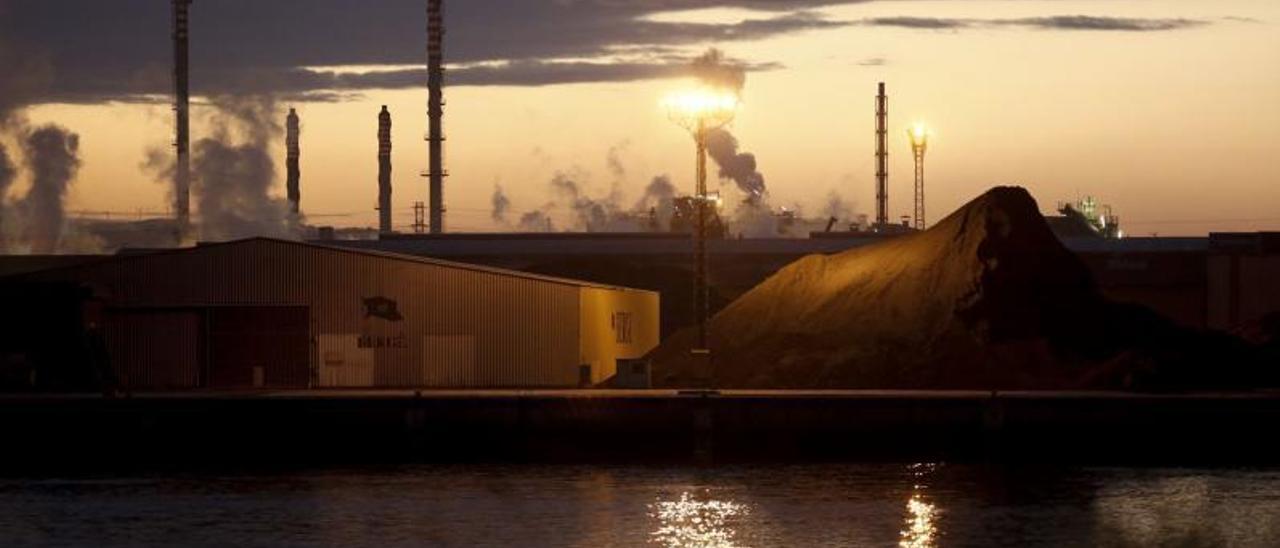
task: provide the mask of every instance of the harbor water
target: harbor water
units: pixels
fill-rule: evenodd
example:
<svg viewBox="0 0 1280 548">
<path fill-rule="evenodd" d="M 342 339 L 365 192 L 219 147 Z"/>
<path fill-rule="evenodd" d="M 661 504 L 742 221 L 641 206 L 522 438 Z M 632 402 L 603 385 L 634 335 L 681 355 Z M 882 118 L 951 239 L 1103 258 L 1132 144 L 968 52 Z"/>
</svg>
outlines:
<svg viewBox="0 0 1280 548">
<path fill-rule="evenodd" d="M 710 467 L 661 467 L 589 465 L 426 465 L 292 470 L 217 471 L 0 478 L 0 546 L 759 546 L 1280 546 L 1280 468 L 1127 468 L 924 463 L 766 465 Z"/>
</svg>

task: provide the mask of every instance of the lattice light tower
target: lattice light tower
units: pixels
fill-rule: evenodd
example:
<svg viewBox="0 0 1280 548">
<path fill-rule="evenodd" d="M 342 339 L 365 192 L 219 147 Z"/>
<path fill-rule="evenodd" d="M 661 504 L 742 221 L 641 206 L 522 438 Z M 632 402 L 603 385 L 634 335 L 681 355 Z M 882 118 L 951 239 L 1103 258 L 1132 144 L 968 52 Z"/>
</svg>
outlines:
<svg viewBox="0 0 1280 548">
<path fill-rule="evenodd" d="M 928 144 L 929 132 L 923 124 L 917 123 L 907 130 L 913 152 L 915 169 L 914 196 L 914 227 L 918 230 L 924 230 L 926 226 L 924 186 L 924 159 Z"/>
<path fill-rule="evenodd" d="M 739 100 L 738 95 L 709 89 L 703 89 L 672 95 L 665 102 L 668 115 L 671 120 L 691 133 L 696 145 L 696 192 L 697 216 L 694 237 L 695 287 L 695 312 L 698 325 L 698 347 L 693 351 L 709 361 L 710 353 L 708 340 L 707 323 L 709 314 L 708 265 L 706 250 L 708 206 L 709 201 L 706 184 L 706 137 L 709 132 L 727 125 L 735 116 Z"/>
</svg>

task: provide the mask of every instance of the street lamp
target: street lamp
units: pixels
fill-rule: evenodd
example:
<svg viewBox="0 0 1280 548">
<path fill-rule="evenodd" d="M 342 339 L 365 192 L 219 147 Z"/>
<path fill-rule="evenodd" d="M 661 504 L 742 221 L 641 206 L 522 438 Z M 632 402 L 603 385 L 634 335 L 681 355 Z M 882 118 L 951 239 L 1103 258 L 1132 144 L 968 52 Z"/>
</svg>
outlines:
<svg viewBox="0 0 1280 548">
<path fill-rule="evenodd" d="M 707 326 L 709 311 L 709 293 L 707 280 L 708 264 L 706 245 L 708 194 L 706 184 L 706 137 L 708 132 L 728 124 L 735 116 L 739 101 L 737 94 L 710 89 L 701 89 L 671 95 L 664 102 L 670 119 L 688 131 L 693 136 L 696 146 L 696 192 L 694 198 L 697 214 L 696 229 L 694 234 L 695 290 L 695 309 L 698 325 L 698 346 L 692 352 L 701 362 L 700 380 L 710 383 L 710 353 Z"/>
<path fill-rule="evenodd" d="M 915 212 L 914 225 L 917 230 L 924 230 L 926 226 L 924 195 L 924 158 L 930 134 L 926 127 L 920 123 L 915 123 L 907 132 L 910 140 L 914 158 L 915 168 Z"/>
</svg>

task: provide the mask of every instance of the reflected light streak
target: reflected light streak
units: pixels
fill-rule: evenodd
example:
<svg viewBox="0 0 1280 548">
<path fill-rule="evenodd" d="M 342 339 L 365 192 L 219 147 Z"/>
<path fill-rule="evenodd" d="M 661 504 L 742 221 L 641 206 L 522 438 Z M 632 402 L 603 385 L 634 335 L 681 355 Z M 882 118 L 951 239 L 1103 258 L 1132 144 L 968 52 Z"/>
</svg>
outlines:
<svg viewBox="0 0 1280 548">
<path fill-rule="evenodd" d="M 899 546 L 903 548 L 932 548 L 938 545 L 937 539 L 939 535 L 936 520 L 939 510 L 935 505 L 925 500 L 923 493 L 928 486 L 921 483 L 923 479 L 932 474 L 939 466 L 935 463 L 916 463 L 908 466 L 908 470 L 914 480 L 912 495 L 907 503 L 907 516 L 904 523 L 904 528 L 900 532 L 900 539 Z"/>
<path fill-rule="evenodd" d="M 937 546 L 936 540 L 937 530 L 934 521 L 937 511 L 934 505 L 924 501 L 920 493 L 915 493 L 907 503 L 908 517 L 905 522 L 906 528 L 899 533 L 901 538 L 899 546 L 903 548 L 925 548 Z"/>
<path fill-rule="evenodd" d="M 745 505 L 730 501 L 716 500 L 699 501 L 691 498 L 689 492 L 684 492 L 677 501 L 659 501 L 650 505 L 650 516 L 658 520 L 660 526 L 652 533 L 653 541 L 668 547 L 703 547 L 730 548 L 736 546 L 734 542 L 735 530 L 727 522 L 732 518 L 744 516 L 749 512 Z"/>
</svg>

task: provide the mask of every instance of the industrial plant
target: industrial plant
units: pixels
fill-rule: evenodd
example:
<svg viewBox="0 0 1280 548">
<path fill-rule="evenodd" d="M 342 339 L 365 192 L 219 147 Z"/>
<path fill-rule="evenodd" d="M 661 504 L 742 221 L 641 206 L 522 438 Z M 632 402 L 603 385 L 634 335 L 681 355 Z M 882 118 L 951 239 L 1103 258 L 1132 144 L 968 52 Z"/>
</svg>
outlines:
<svg viewBox="0 0 1280 548">
<path fill-rule="evenodd" d="M 25 357 L 5 366 L 5 383 L 32 388 L 105 384 L 132 390 L 183 390 L 213 388 L 614 387 L 692 382 L 668 349 L 649 355 L 664 340 L 693 328 L 697 339 L 675 353 L 719 357 L 716 348 L 741 342 L 713 329 L 764 291 L 814 256 L 848 257 L 849 265 L 900 247 L 938 240 L 926 216 L 925 157 L 930 145 L 930 129 L 916 122 L 904 136 L 913 160 L 911 215 L 894 220 L 890 208 L 890 95 L 885 81 L 866 91 L 865 130 L 874 135 L 874 217 L 842 213 L 814 218 L 774 206 L 756 160 L 730 131 L 747 75 L 715 48 L 692 60 L 687 69 L 700 90 L 667 98 L 667 116 L 692 137 L 694 187 L 681 193 L 666 176 L 655 177 L 635 206 L 590 198 L 572 178 L 558 174 L 551 186 L 574 222 L 558 228 L 545 208 L 509 218 L 510 200 L 495 187 L 493 219 L 512 232 L 470 233 L 447 230 L 444 157 L 445 25 L 443 0 L 425 1 L 426 185 L 394 188 L 392 113 L 386 104 L 367 118 L 368 178 L 355 183 L 352 192 L 376 197 L 377 227 L 333 227 L 308 217 L 302 190 L 305 138 L 300 110 L 249 97 L 210 98 L 227 123 L 241 125 L 249 140 L 234 143 L 217 134 L 192 141 L 189 39 L 199 20 L 190 0 L 171 0 L 174 150 L 156 162 L 171 186 L 172 210 L 160 217 L 134 221 L 71 219 L 64 224 L 93 245 L 59 245 L 59 238 L 10 246 L 0 269 L 12 298 L 57 302 L 48 319 L 63 326 L 48 338 L 9 342 L 8 352 Z M 1003 195 L 984 211 L 993 223 L 1012 215 L 1022 220 L 1014 229 L 1051 237 L 1016 251 L 1016 256 L 1068 253 L 1093 298 L 1144 307 L 1184 329 L 1236 331 L 1267 322 L 1280 308 L 1270 282 L 1280 271 L 1274 234 L 1217 234 L 1196 238 L 1126 238 L 1118 214 L 1092 197 L 1057 205 L 1057 215 L 1027 217 L 1034 198 Z M 737 377 L 743 386 L 789 385 L 865 386 L 838 374 L 807 374 L 807 382 L 774 373 L 758 378 Z M 90 365 L 69 373 L 43 369 L 67 361 L 34 351 L 30 340 L 80 340 L 62 349 Z M 284 197 L 273 196 L 272 130 L 284 127 Z M 413 224 L 395 218 L 393 193 L 415 199 Z M 734 186 L 744 198 L 732 204 L 708 188 L 709 177 Z M 672 372 L 665 381 L 650 375 L 650 360 L 666 355 Z M 75 166 L 74 142 L 53 131 L 46 136 L 72 155 L 66 163 Z"/>
</svg>

